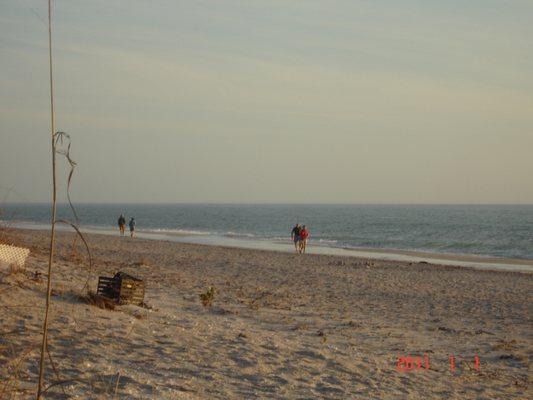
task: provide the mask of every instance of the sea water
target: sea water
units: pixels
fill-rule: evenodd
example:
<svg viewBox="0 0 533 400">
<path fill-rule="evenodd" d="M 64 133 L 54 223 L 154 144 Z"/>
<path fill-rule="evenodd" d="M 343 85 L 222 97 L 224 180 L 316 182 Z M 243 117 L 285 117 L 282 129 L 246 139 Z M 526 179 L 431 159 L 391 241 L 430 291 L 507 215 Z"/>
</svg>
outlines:
<svg viewBox="0 0 533 400">
<path fill-rule="evenodd" d="M 156 238 L 178 237 L 183 241 L 217 244 L 253 242 L 269 249 L 269 244 L 290 243 L 290 232 L 295 223 L 305 224 L 310 232 L 310 246 L 317 246 L 321 248 L 406 250 L 410 251 L 533 260 L 533 205 L 293 205 L 151 204 L 76 204 L 76 209 L 81 227 L 88 229 L 106 231 L 115 230 L 118 217 L 122 212 L 127 218 L 135 217 L 137 229 Z M 22 226 L 46 226 L 50 218 L 50 204 L 5 204 L 0 207 L 2 224 Z M 58 206 L 59 218 L 75 219 L 68 205 L 62 204 Z"/>
</svg>

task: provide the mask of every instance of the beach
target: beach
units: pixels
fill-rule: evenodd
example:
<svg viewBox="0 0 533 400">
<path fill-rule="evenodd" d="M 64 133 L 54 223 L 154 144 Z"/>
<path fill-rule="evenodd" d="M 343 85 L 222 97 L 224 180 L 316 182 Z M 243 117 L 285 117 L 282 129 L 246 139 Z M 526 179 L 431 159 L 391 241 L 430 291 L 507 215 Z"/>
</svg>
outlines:
<svg viewBox="0 0 533 400">
<path fill-rule="evenodd" d="M 45 398 L 102 399 L 238 399 L 265 398 L 391 399 L 430 398 L 483 399 L 524 399 L 529 397 L 533 349 L 531 296 L 533 284 L 532 273 L 475 269 L 418 262 L 410 262 L 316 254 L 298 255 L 284 252 L 205 245 L 94 234 L 87 235 L 94 263 L 92 271 L 79 239 L 73 248 L 74 233 L 59 231 L 53 275 L 53 297 L 48 347 L 56 370 L 48 363 L 45 386 L 64 380 L 46 391 Z M 6 268 L 0 269 L 0 398 L 29 399 L 36 386 L 46 284 L 49 232 L 40 230 L 1 229 L 0 241 L 31 249 L 25 268 L 16 271 Z M 146 307 L 120 306 L 113 310 L 101 309 L 84 301 L 86 280 L 94 291 L 99 275 L 112 276 L 121 270 L 146 280 Z M 215 291 L 212 307 L 204 307 L 198 297 L 212 286 Z"/>
</svg>

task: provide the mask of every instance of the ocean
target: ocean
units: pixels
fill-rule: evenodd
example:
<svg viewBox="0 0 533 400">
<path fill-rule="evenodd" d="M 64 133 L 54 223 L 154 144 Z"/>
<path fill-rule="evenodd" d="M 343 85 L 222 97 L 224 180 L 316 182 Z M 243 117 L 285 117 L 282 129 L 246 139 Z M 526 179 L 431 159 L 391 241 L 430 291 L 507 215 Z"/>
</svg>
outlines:
<svg viewBox="0 0 533 400">
<path fill-rule="evenodd" d="M 180 241 L 216 244 L 240 244 L 254 243 L 268 249 L 270 244 L 289 244 L 291 230 L 295 223 L 305 224 L 311 232 L 309 245 L 322 248 L 394 250 L 515 259 L 533 260 L 533 205 L 280 205 L 168 204 L 76 204 L 81 226 L 88 230 L 105 231 L 109 233 L 115 230 L 118 216 L 123 213 L 127 219 L 134 216 L 139 233 L 154 238 L 169 238 Z M 0 220 L 4 224 L 22 227 L 46 227 L 49 223 L 51 207 L 47 204 L 9 204 L 1 206 Z M 75 219 L 66 203 L 58 206 L 59 218 Z"/>
</svg>

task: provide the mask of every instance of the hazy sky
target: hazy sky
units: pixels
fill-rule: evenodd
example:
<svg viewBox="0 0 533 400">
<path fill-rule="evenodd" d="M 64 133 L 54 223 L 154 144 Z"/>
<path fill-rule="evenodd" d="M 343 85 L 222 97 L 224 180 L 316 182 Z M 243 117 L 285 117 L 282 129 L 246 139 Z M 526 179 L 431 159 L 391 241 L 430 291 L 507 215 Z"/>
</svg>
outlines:
<svg viewBox="0 0 533 400">
<path fill-rule="evenodd" d="M 57 0 L 54 4 L 54 26 L 57 129 L 70 133 L 73 139 L 72 155 L 78 164 L 71 195 L 76 202 L 262 202 L 427 203 L 533 203 L 533 0 L 348 0 L 344 1 L 218 0 L 207 1 Z M 9 201 L 48 201 L 50 196 L 49 102 L 46 0 L 0 0 L 0 201 L 8 188 L 13 188 Z"/>
</svg>

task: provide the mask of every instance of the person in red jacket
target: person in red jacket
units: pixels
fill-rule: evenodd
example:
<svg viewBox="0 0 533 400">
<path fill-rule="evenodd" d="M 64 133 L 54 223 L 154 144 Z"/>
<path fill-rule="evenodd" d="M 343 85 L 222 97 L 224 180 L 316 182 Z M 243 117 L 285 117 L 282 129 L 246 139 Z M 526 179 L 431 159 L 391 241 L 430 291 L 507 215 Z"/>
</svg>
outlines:
<svg viewBox="0 0 533 400">
<path fill-rule="evenodd" d="M 304 224 L 300 232 L 300 253 L 305 253 L 307 244 L 307 241 L 309 236 L 309 232 L 306 227 Z"/>
</svg>

